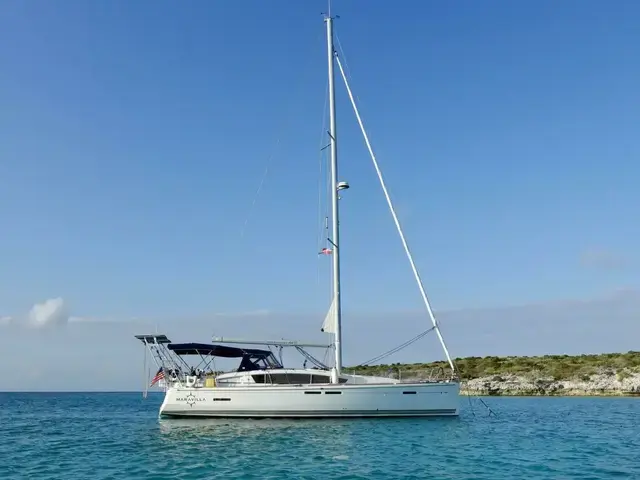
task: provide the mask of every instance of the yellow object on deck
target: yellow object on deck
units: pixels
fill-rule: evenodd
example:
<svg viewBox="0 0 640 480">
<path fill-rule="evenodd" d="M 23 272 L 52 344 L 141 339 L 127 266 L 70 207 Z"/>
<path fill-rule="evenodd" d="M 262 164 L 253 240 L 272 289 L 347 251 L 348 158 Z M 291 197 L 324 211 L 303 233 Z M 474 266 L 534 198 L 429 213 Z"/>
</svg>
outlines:
<svg viewBox="0 0 640 480">
<path fill-rule="evenodd" d="M 214 387 L 216 386 L 215 377 L 207 377 L 205 380 L 205 387 Z"/>
</svg>

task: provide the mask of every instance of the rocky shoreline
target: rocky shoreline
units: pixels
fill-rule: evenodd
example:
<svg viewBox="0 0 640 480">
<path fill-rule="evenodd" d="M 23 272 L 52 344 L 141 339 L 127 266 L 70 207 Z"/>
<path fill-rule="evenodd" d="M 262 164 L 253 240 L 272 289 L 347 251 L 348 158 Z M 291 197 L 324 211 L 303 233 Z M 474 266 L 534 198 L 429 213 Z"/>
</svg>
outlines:
<svg viewBox="0 0 640 480">
<path fill-rule="evenodd" d="M 578 378 L 563 380 L 556 380 L 550 378 L 509 374 L 487 376 L 463 381 L 461 387 L 461 394 L 479 396 L 640 396 L 640 373 L 623 370 L 618 372 L 611 371 Z"/>
</svg>

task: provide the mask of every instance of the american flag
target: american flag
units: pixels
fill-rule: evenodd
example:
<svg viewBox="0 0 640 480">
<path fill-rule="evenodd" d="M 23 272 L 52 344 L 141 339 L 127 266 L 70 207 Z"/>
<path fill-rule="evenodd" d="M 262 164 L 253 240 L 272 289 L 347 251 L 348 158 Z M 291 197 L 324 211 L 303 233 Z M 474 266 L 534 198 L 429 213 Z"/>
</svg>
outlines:
<svg viewBox="0 0 640 480">
<path fill-rule="evenodd" d="M 319 253 L 319 254 L 330 255 L 332 254 L 332 250 L 328 248 L 323 248 Z"/>
<path fill-rule="evenodd" d="M 165 378 L 164 370 L 161 366 L 158 371 L 152 380 L 150 386 L 151 387 L 156 383 L 161 380 Z"/>
</svg>

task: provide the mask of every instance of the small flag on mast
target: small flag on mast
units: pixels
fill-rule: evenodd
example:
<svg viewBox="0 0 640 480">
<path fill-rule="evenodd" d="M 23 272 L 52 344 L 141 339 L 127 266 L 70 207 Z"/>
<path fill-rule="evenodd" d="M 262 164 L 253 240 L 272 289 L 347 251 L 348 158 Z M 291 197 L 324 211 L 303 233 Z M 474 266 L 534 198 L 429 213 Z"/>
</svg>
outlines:
<svg viewBox="0 0 640 480">
<path fill-rule="evenodd" d="M 324 247 L 319 253 L 319 254 L 326 255 L 330 255 L 332 254 L 332 250 L 328 248 Z"/>
<path fill-rule="evenodd" d="M 150 387 L 151 387 L 156 383 L 161 380 L 165 378 L 164 370 L 161 366 L 158 371 L 152 380 Z"/>
</svg>

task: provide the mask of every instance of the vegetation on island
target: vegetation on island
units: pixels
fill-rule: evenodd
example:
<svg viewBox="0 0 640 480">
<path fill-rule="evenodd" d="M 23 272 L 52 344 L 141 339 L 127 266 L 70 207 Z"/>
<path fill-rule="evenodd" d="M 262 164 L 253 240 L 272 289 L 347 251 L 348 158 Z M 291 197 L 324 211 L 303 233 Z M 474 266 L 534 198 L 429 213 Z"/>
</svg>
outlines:
<svg viewBox="0 0 640 480">
<path fill-rule="evenodd" d="M 592 375 L 601 374 L 616 375 L 620 381 L 634 373 L 640 373 L 640 351 L 630 351 L 626 353 L 585 354 L 579 355 L 510 356 L 502 357 L 493 356 L 456 358 L 454 362 L 458 370 L 461 379 L 466 380 L 501 375 L 535 376 L 541 378 L 551 378 L 556 381 L 577 379 L 588 381 Z M 409 377 L 429 371 L 451 371 L 446 360 L 428 363 L 403 364 L 399 363 L 380 365 L 349 367 L 344 368 L 346 372 L 370 375 L 382 375 L 386 376 L 390 373 L 395 373 L 404 377 Z"/>
</svg>

